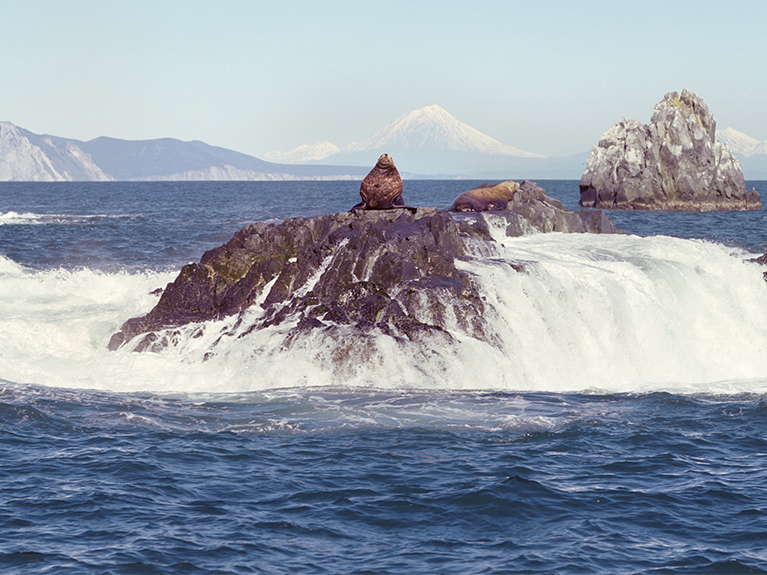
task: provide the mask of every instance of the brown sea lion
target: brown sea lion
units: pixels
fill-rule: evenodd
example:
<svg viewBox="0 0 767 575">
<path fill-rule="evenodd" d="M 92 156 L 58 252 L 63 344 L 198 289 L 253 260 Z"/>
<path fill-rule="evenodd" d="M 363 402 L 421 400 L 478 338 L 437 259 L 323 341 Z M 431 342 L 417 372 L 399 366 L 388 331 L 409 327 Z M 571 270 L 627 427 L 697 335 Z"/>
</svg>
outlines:
<svg viewBox="0 0 767 575">
<path fill-rule="evenodd" d="M 520 187 L 519 183 L 512 181 L 505 181 L 496 185 L 485 185 L 470 190 L 458 196 L 454 201 L 450 209 L 451 211 L 468 212 L 494 211 L 506 209 L 508 205 Z"/>
<path fill-rule="evenodd" d="M 382 154 L 373 168 L 363 180 L 360 187 L 361 202 L 353 207 L 352 210 L 364 209 L 369 210 L 378 210 L 399 208 L 408 209 L 414 212 L 415 208 L 404 205 L 403 192 L 403 182 L 392 158 L 389 154 Z"/>
</svg>

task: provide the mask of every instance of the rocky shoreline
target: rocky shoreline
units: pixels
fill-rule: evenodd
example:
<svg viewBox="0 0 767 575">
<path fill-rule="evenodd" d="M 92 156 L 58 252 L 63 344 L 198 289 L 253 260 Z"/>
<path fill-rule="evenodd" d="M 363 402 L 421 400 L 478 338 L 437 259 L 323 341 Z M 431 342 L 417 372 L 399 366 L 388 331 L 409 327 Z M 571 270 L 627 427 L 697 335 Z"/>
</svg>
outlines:
<svg viewBox="0 0 767 575">
<path fill-rule="evenodd" d="M 472 275 L 461 269 L 460 261 L 475 258 L 491 258 L 497 254 L 496 238 L 544 232 L 615 233 L 615 228 L 601 211 L 570 212 L 533 182 L 521 182 L 502 210 L 463 214 L 433 208 L 364 210 L 313 217 L 253 223 L 238 231 L 228 243 L 205 253 L 199 263 L 184 265 L 177 278 L 164 289 L 156 306 L 146 315 L 128 320 L 110 339 L 108 348 L 115 350 L 124 346 L 135 351 L 159 351 L 174 344 L 179 327 L 238 315 L 235 326 L 241 336 L 273 325 L 286 327 L 285 345 L 289 345 L 303 334 L 320 333 L 328 336 L 342 356 L 350 344 L 349 333 L 363 338 L 373 330 L 401 341 L 415 340 L 427 334 L 449 338 L 448 328 L 455 326 L 479 340 L 493 341 L 483 319 L 487 304 Z M 523 272 L 525 264 L 498 262 Z M 253 318 L 246 313 L 253 307 L 263 311 Z"/>
</svg>

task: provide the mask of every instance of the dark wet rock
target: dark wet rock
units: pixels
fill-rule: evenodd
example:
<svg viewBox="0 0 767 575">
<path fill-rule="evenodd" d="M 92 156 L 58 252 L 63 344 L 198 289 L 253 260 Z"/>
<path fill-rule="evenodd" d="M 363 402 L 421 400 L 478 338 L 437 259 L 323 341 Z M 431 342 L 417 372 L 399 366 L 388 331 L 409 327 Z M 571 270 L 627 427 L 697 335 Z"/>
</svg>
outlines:
<svg viewBox="0 0 767 575">
<path fill-rule="evenodd" d="M 749 262 L 756 263 L 763 266 L 767 266 L 767 252 L 761 256 L 747 260 Z M 767 282 L 767 271 L 761 273 L 763 278 Z"/>
<path fill-rule="evenodd" d="M 543 188 L 534 182 L 525 180 L 521 182 L 519 188 L 512 199 L 508 204 L 507 209 L 517 216 L 506 230 L 507 236 L 518 236 L 537 231 L 544 232 L 573 232 L 616 233 L 615 229 L 605 214 L 598 210 L 588 210 L 576 212 L 572 212 L 565 209 L 561 202 L 546 195 Z"/>
<path fill-rule="evenodd" d="M 454 327 L 471 336 L 491 343 L 493 338 L 482 316 L 488 311 L 474 275 L 461 269 L 460 261 L 476 258 L 492 258 L 498 254 L 494 237 L 521 235 L 534 232 L 615 232 L 614 228 L 603 214 L 591 211 L 575 213 L 564 210 L 560 203 L 546 196 L 541 188 L 532 182 L 522 182 L 506 210 L 489 214 L 455 214 L 430 208 L 418 208 L 415 213 L 401 210 L 358 211 L 313 217 L 254 223 L 238 231 L 228 243 L 205 253 L 200 262 L 184 266 L 175 280 L 166 287 L 157 305 L 147 315 L 129 320 L 110 339 L 109 348 L 115 350 L 139 335 L 132 348 L 137 351 L 156 351 L 178 341 L 177 327 L 241 314 L 232 329 L 241 337 L 266 327 L 279 326 L 289 329 L 285 346 L 301 340 L 301 335 L 320 331 L 332 337 L 338 333 L 335 353 L 348 354 L 340 328 L 352 326 L 356 337 L 363 339 L 374 330 L 400 340 L 417 340 L 426 336 L 450 339 L 449 328 Z M 245 318 L 245 311 L 256 305 L 264 311 L 254 320 Z M 503 262 L 520 271 L 525 271 L 525 262 Z"/>
<path fill-rule="evenodd" d="M 657 104 L 649 125 L 632 120 L 621 121 L 604 133 L 592 152 L 580 182 L 581 205 L 585 207 L 631 209 L 690 210 L 697 211 L 761 209 L 760 198 L 755 190 L 747 191 L 740 165 L 726 145 L 716 141 L 716 122 L 704 101 L 690 91 L 667 93 L 661 102 Z"/>
</svg>

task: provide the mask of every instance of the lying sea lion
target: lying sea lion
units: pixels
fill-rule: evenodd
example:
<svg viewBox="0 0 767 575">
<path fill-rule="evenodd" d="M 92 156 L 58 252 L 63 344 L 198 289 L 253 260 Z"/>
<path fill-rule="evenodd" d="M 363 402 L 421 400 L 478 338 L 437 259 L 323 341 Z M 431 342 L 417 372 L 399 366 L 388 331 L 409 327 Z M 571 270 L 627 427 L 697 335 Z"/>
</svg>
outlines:
<svg viewBox="0 0 767 575">
<path fill-rule="evenodd" d="M 513 198 L 520 186 L 517 182 L 511 181 L 505 181 L 496 185 L 484 185 L 470 190 L 458 196 L 454 201 L 450 209 L 451 211 L 468 212 L 495 211 L 507 209 L 508 204 Z"/>
<path fill-rule="evenodd" d="M 373 168 L 363 180 L 360 187 L 360 194 L 362 201 L 351 209 L 379 210 L 400 208 L 415 211 L 415 207 L 405 206 L 403 196 L 403 182 L 393 160 L 389 154 L 382 154 Z"/>
</svg>

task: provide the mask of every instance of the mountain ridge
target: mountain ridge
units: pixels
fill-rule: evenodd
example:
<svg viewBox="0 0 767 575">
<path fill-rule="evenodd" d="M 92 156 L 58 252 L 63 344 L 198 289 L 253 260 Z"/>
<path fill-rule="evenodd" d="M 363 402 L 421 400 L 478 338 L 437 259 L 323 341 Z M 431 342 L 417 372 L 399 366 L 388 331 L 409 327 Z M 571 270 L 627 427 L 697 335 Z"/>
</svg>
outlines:
<svg viewBox="0 0 767 575">
<path fill-rule="evenodd" d="M 440 105 L 434 104 L 404 114 L 378 132 L 368 140 L 362 143 L 351 144 L 348 151 L 363 151 L 382 148 L 387 146 L 416 150 L 424 148 L 479 152 L 487 154 L 520 157 L 545 157 L 540 154 L 532 153 L 504 143 L 459 120 Z"/>
<path fill-rule="evenodd" d="M 300 180 L 323 179 L 355 179 L 365 175 L 366 170 L 359 166 L 311 165 L 280 164 L 269 162 L 247 154 L 208 144 L 199 140 L 185 141 L 173 138 L 163 138 L 143 140 L 126 140 L 104 136 L 85 141 L 31 132 L 10 122 L 0 122 L 0 181 L 137 181 L 178 180 Z"/>
</svg>

